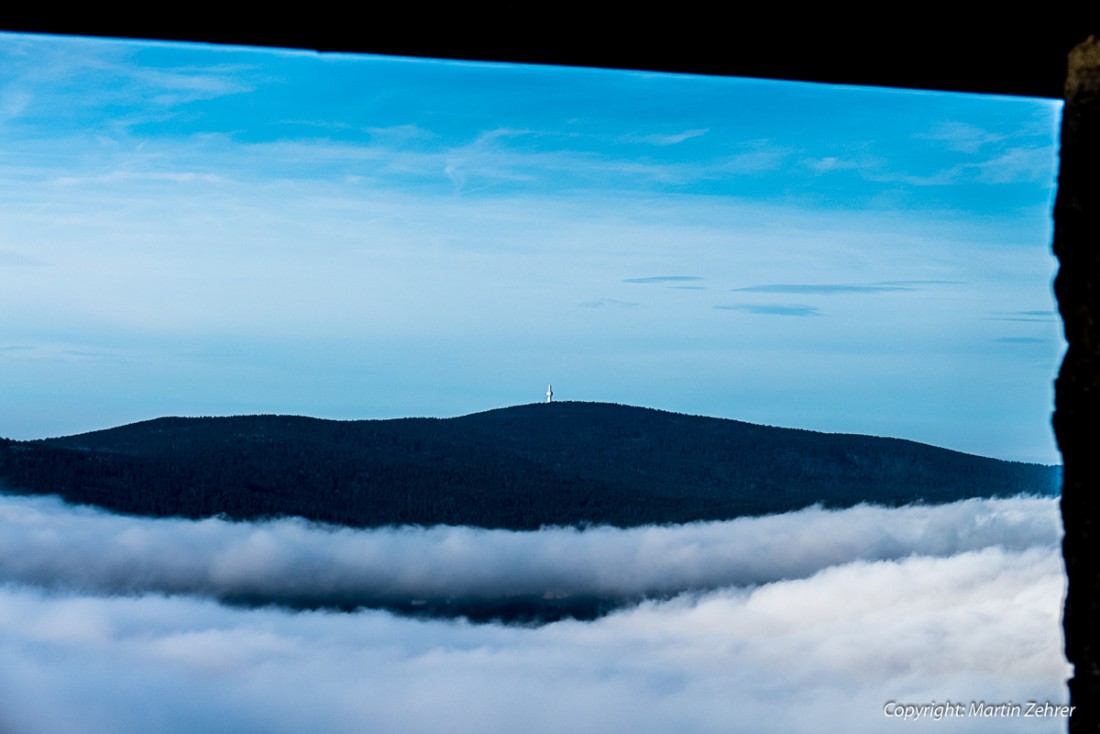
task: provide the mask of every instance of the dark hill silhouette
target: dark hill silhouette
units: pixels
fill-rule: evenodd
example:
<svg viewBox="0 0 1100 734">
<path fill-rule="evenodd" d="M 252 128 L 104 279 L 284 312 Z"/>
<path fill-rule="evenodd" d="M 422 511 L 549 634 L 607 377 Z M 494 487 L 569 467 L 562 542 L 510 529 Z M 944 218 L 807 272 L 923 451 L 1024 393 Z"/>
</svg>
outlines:
<svg viewBox="0 0 1100 734">
<path fill-rule="evenodd" d="M 462 524 L 496 528 L 531 529 L 550 524 L 609 524 L 621 526 L 723 519 L 798 509 L 816 503 L 838 508 L 866 502 L 894 505 L 920 501 L 939 504 L 963 498 L 1057 493 L 1059 468 L 988 459 L 904 440 L 780 428 L 604 403 L 561 402 L 510 407 L 456 418 L 337 421 L 288 416 L 247 416 L 216 418 L 163 418 L 74 436 L 26 442 L 0 441 L 0 479 L 10 491 L 61 495 L 67 500 L 139 515 L 199 517 L 221 515 L 236 519 L 296 515 L 323 522 L 365 527 L 400 524 Z"/>
</svg>

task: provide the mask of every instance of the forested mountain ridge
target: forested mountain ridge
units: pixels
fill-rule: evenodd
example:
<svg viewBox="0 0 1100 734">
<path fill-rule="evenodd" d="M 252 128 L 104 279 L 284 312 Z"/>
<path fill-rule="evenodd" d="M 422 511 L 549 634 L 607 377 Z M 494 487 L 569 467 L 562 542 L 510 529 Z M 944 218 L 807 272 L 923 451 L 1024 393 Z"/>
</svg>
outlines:
<svg viewBox="0 0 1100 734">
<path fill-rule="evenodd" d="M 838 508 L 866 502 L 894 505 L 917 501 L 946 502 L 962 498 L 1057 493 L 1058 468 L 983 458 L 904 440 L 781 428 L 604 403 L 560 402 L 509 407 L 455 418 L 336 421 L 290 416 L 246 416 L 215 418 L 162 418 L 74 436 L 25 442 L 0 440 L 0 481 L 11 492 L 60 495 L 67 500 L 140 515 L 199 517 L 221 515 L 236 519 L 296 515 L 319 521 L 365 527 L 404 524 L 446 524 L 518 529 L 586 523 L 624 526 L 720 519 L 793 510 L 816 503 Z"/>
</svg>

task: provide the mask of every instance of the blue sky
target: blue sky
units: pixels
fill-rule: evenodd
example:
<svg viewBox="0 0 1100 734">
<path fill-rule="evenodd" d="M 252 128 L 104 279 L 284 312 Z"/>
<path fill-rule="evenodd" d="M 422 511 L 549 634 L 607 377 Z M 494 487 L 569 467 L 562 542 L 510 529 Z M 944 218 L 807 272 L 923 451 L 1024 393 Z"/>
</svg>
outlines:
<svg viewBox="0 0 1100 734">
<path fill-rule="evenodd" d="M 1051 292 L 1050 224 L 1059 104 L 1051 101 L 633 72 L 535 67 L 12 35 L 0 37 L 0 435 L 21 439 L 66 434 L 159 416 L 290 413 L 336 418 L 449 416 L 540 400 L 549 381 L 560 399 L 612 401 L 783 426 L 896 436 L 1002 458 L 1058 462 L 1049 427 L 1053 382 L 1063 345 Z"/>
</svg>

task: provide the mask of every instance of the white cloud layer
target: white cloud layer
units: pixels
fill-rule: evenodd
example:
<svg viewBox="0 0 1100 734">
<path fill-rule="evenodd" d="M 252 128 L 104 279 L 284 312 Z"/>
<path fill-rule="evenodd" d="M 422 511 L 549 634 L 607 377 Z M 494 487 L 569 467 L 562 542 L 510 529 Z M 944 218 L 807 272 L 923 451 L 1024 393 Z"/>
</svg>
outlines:
<svg viewBox="0 0 1100 734">
<path fill-rule="evenodd" d="M 615 732 L 1054 732 L 1065 730 L 1065 719 L 979 718 L 905 722 L 883 716 L 884 703 L 1062 701 L 1068 669 L 1061 656 L 1059 613 L 1064 588 L 1056 501 L 1047 499 L 975 500 L 939 507 L 813 511 L 736 522 L 618 530 L 499 533 L 457 528 L 373 532 L 333 531 L 290 521 L 257 525 L 120 518 L 50 500 L 3 497 L 0 508 L 0 730 L 6 734 L 111 732 L 557 732 L 565 730 Z M 505 583 L 590 585 L 611 589 L 704 589 L 638 605 L 592 622 L 567 621 L 531 628 L 406 619 L 375 610 L 352 614 L 230 608 L 196 596 L 166 596 L 153 590 L 210 593 L 221 584 L 252 583 L 274 589 L 296 584 L 363 584 L 372 574 L 389 587 L 487 590 Z"/>
<path fill-rule="evenodd" d="M 941 506 L 915 506 L 897 509 L 861 506 L 839 512 L 813 508 L 794 513 L 721 522 L 635 528 L 552 528 L 533 533 L 463 527 L 399 528 L 366 531 L 322 526 L 295 519 L 258 523 L 236 523 L 219 520 L 139 519 L 68 506 L 52 498 L 0 497 L 0 580 L 105 594 L 160 593 L 258 597 L 265 600 L 370 603 L 416 598 L 492 598 L 516 594 L 582 594 L 620 597 L 672 594 L 809 577 L 822 569 L 851 562 L 899 559 L 911 554 L 948 556 L 993 546 L 1019 551 L 1034 546 L 1054 547 L 1060 540 L 1060 524 L 1052 498 L 972 500 Z"/>
</svg>

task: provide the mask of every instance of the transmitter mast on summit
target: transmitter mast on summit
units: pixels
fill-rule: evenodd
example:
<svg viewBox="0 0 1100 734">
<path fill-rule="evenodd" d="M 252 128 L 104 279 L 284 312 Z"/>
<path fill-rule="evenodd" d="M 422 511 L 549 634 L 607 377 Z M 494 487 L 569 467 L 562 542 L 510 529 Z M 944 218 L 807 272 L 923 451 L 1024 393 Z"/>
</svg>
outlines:
<svg viewBox="0 0 1100 734">
<path fill-rule="evenodd" d="M 548 388 L 546 394 L 546 402 L 551 404 L 552 400 L 553 394 L 552 385 L 548 385 Z"/>
</svg>

